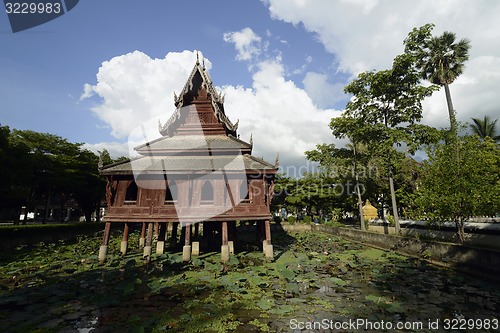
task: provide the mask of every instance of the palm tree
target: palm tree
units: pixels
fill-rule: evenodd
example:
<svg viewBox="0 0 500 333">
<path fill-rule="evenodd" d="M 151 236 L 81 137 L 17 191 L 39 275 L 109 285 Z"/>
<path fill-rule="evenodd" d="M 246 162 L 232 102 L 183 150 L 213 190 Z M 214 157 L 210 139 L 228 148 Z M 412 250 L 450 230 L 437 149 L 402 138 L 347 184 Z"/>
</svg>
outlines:
<svg viewBox="0 0 500 333">
<path fill-rule="evenodd" d="M 470 47 L 470 41 L 466 39 L 462 39 L 456 43 L 456 38 L 455 33 L 449 32 L 444 32 L 441 36 L 433 37 L 427 42 L 427 52 L 421 60 L 422 77 L 434 84 L 444 86 L 450 120 L 450 128 L 453 133 L 456 131 L 456 117 L 452 102 L 449 86 L 463 71 L 464 67 L 464 62 L 469 59 L 468 51 Z"/>
<path fill-rule="evenodd" d="M 464 62 L 469 59 L 470 40 L 466 39 L 462 39 L 457 42 L 455 33 L 449 32 L 445 32 L 440 36 L 432 36 L 431 32 L 434 26 L 433 24 L 427 24 L 421 27 L 413 29 L 405 40 L 405 52 L 415 55 L 416 61 L 416 65 L 421 71 L 422 78 L 440 86 L 444 86 L 448 108 L 451 132 L 455 134 L 457 127 L 455 113 L 452 102 L 449 86 L 463 71 L 464 67 Z"/>
<path fill-rule="evenodd" d="M 495 141 L 500 141 L 500 135 L 497 136 L 496 125 L 498 118 L 493 121 L 492 122 L 488 116 L 484 116 L 484 119 L 472 118 L 474 124 L 469 124 L 474 134 L 477 134 L 480 138 L 484 139 L 487 137 L 489 137 Z"/>
</svg>

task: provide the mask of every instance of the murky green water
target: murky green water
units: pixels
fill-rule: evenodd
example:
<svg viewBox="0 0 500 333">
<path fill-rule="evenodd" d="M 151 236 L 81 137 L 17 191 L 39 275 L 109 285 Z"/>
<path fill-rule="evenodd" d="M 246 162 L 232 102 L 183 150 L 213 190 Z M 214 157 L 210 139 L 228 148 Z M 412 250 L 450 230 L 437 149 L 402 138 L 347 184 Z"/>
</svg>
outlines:
<svg viewBox="0 0 500 333">
<path fill-rule="evenodd" d="M 467 332 L 495 331 L 495 320 L 500 319 L 500 286 L 496 283 L 437 268 L 420 261 L 374 249 L 323 234 L 282 234 L 274 236 L 275 262 L 265 262 L 260 252 L 250 251 L 254 245 L 240 236 L 239 253 L 226 265 L 221 265 L 219 252 L 204 253 L 187 264 L 182 263 L 180 252 L 173 252 L 154 258 L 150 264 L 144 264 L 140 251 L 136 250 L 124 257 L 118 254 L 120 238 L 117 234 L 110 243 L 111 257 L 105 265 L 96 264 L 100 238 L 81 238 L 78 244 L 45 245 L 4 254 L 0 259 L 0 326 L 3 332 L 306 332 L 353 331 L 357 328 L 366 328 L 378 331 L 398 331 L 395 325 L 403 325 L 401 331 L 430 331 L 429 326 L 439 324 L 439 331 L 447 326 L 464 324 Z M 137 235 L 132 235 L 130 242 L 136 242 Z"/>
</svg>

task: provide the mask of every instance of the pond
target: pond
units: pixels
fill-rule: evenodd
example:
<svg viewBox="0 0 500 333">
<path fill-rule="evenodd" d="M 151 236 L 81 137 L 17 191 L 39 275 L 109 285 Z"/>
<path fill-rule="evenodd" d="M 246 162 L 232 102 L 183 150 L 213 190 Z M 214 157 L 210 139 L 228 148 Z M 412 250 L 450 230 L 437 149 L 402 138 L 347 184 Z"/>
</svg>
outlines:
<svg viewBox="0 0 500 333">
<path fill-rule="evenodd" d="M 176 250 L 153 258 L 150 264 L 143 262 L 141 252 L 137 249 L 123 257 L 119 253 L 120 234 L 111 237 L 109 259 L 103 266 L 96 261 L 101 236 L 80 237 L 76 243 L 40 244 L 1 254 L 0 260 L 0 326 L 3 332 L 326 332 L 335 331 L 350 332 L 360 328 L 372 331 L 433 331 L 449 328 L 471 332 L 499 331 L 500 287 L 497 283 L 435 267 L 423 261 L 375 249 L 321 233 L 283 233 L 273 234 L 275 261 L 267 262 L 261 252 L 255 249 L 250 240 L 255 236 L 240 237 L 236 253 L 226 265 L 221 265 L 219 252 L 208 252 L 196 257 L 189 263 L 182 263 L 182 253 Z M 138 245 L 138 234 L 131 234 L 130 242 Z"/>
</svg>

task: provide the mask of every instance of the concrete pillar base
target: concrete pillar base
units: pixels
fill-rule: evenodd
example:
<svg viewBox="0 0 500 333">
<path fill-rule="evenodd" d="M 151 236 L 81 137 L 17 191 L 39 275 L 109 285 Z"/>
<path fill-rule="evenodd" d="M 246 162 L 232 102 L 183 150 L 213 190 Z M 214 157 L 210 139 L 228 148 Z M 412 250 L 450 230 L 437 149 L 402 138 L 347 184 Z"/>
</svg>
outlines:
<svg viewBox="0 0 500 333">
<path fill-rule="evenodd" d="M 103 263 L 104 262 L 106 261 L 106 258 L 108 247 L 107 245 L 101 245 L 99 250 L 99 254 L 98 256 L 99 262 Z"/>
<path fill-rule="evenodd" d="M 144 247 L 143 258 L 146 259 L 148 261 L 150 261 L 151 257 L 152 250 L 151 246 L 146 246 Z"/>
<path fill-rule="evenodd" d="M 234 254 L 234 242 L 232 241 L 228 241 L 229 252 L 230 254 Z"/>
<path fill-rule="evenodd" d="M 262 243 L 262 253 L 265 254 L 266 252 L 266 247 L 268 244 L 267 240 L 263 240 Z"/>
<path fill-rule="evenodd" d="M 139 247 L 144 247 L 145 243 L 145 238 L 141 237 L 140 239 L 139 237 Z"/>
<path fill-rule="evenodd" d="M 198 256 L 200 253 L 200 243 L 196 241 L 197 242 L 192 242 L 192 255 Z"/>
<path fill-rule="evenodd" d="M 190 261 L 191 259 L 191 247 L 190 245 L 186 245 L 184 246 L 183 247 L 183 256 L 182 254 L 183 261 Z"/>
<path fill-rule="evenodd" d="M 158 241 L 156 245 L 156 254 L 160 255 L 164 254 L 165 242 L 163 241 Z"/>
<path fill-rule="evenodd" d="M 229 261 L 230 254 L 229 251 L 229 246 L 227 245 L 222 245 L 221 248 L 221 260 L 222 262 L 226 262 Z"/>
<path fill-rule="evenodd" d="M 273 245 L 267 244 L 269 245 L 265 245 L 265 252 L 264 252 L 266 259 L 273 259 L 274 257 L 273 249 Z"/>
<path fill-rule="evenodd" d="M 126 241 L 121 241 L 120 248 L 120 252 L 123 254 L 121 255 L 126 255 L 128 248 L 128 242 Z"/>
</svg>

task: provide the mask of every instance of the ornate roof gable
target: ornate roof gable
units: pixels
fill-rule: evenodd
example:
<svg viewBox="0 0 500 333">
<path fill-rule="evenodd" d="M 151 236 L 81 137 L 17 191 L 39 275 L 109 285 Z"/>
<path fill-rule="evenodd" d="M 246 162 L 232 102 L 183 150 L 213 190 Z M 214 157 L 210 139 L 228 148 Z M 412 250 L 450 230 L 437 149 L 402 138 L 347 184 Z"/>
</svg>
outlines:
<svg viewBox="0 0 500 333">
<path fill-rule="evenodd" d="M 211 131 L 216 134 L 213 126 L 214 122 L 210 120 L 211 116 L 207 111 L 208 107 L 220 127 L 221 124 L 226 135 L 237 136 L 236 132 L 238 127 L 238 121 L 234 125 L 226 115 L 224 109 L 224 97 L 221 93 L 216 91 L 209 74 L 204 65 L 204 61 L 201 65 L 197 55 L 197 61 L 182 90 L 178 97 L 174 92 L 174 104 L 176 109 L 168 121 L 163 125 L 159 122 L 159 131 L 162 136 L 170 136 L 179 131 L 179 127 L 187 124 L 192 117 L 198 117 L 205 133 L 209 135 Z M 187 128 L 186 133 L 192 134 Z M 210 124 L 213 128 L 210 130 Z"/>
</svg>

